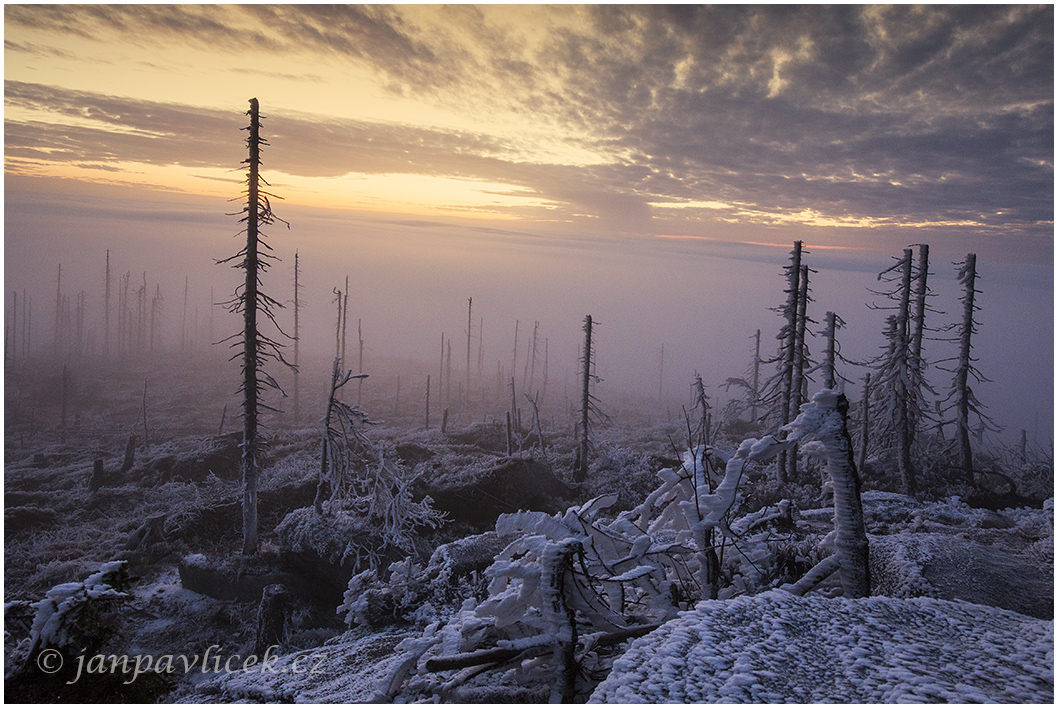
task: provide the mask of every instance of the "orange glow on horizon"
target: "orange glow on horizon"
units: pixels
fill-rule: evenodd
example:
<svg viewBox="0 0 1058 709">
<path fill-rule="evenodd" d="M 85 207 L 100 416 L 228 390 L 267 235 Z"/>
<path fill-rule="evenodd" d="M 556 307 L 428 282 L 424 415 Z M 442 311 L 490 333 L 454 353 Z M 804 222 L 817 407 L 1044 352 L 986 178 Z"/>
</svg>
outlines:
<svg viewBox="0 0 1058 709">
<path fill-rule="evenodd" d="M 693 235 L 680 235 L 654 234 L 654 238 L 671 239 L 702 240 L 727 243 L 735 243 L 760 246 L 781 248 L 786 249 L 790 248 L 790 243 L 779 243 L 763 242 L 740 240 L 736 242 L 730 239 L 720 239 L 712 237 Z M 805 249 L 835 250 L 844 251 L 853 251 L 864 250 L 859 247 L 834 245 L 812 245 L 804 244 Z"/>
</svg>

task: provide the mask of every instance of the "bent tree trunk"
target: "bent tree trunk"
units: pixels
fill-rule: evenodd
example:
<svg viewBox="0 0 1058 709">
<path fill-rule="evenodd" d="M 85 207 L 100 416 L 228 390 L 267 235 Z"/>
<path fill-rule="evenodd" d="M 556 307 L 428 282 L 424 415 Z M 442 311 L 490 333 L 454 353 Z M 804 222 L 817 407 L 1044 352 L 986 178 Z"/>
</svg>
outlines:
<svg viewBox="0 0 1058 709">
<path fill-rule="evenodd" d="M 866 597 L 870 594 L 869 551 L 860 495 L 861 482 L 854 463 L 852 442 L 847 427 L 848 400 L 844 395 L 830 389 L 824 389 L 817 393 L 810 404 L 805 406 L 801 414 L 788 428 L 791 432 L 789 440 L 801 441 L 818 440 L 823 443 L 826 453 L 826 466 L 834 487 L 834 509 L 836 558 L 844 596 L 849 598 Z"/>
</svg>

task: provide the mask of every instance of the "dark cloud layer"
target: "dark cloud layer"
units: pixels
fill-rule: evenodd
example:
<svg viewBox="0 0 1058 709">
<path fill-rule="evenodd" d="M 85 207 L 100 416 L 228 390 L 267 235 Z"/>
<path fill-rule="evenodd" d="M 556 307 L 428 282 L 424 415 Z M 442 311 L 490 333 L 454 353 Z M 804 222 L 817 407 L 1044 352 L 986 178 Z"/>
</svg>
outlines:
<svg viewBox="0 0 1058 709">
<path fill-rule="evenodd" d="M 249 6 L 226 8 L 206 6 L 6 6 L 6 23 L 91 38 L 108 31 L 143 42 L 182 42 L 232 50 L 261 46 L 280 53 L 320 53 L 371 66 L 396 93 L 414 92 L 455 108 L 474 97 L 533 116 L 544 125 L 569 126 L 583 136 L 583 147 L 622 156 L 607 165 L 580 167 L 520 163 L 510 158 L 517 148 L 493 136 L 309 116 L 274 115 L 266 126 L 274 140 L 268 159 L 290 174 L 326 176 L 355 172 L 417 172 L 504 181 L 591 215 L 607 213 L 628 224 L 644 224 L 652 212 L 649 203 L 684 200 L 723 201 L 778 216 L 810 209 L 835 217 L 864 217 L 910 223 L 968 221 L 983 227 L 1050 231 L 1053 218 L 1053 8 L 1049 6 L 852 6 L 830 7 L 590 6 L 581 25 L 558 18 L 535 44 L 490 20 L 481 7 L 446 8 L 429 24 L 405 8 L 378 6 Z M 104 125 L 95 129 L 7 123 L 8 155 L 77 161 L 137 160 L 198 165 L 237 165 L 239 149 L 231 140 L 233 117 L 211 110 L 145 103 L 7 81 L 7 105 L 43 106 L 72 117 L 95 118 Z M 8 51 L 32 51 L 11 43 Z"/>
</svg>

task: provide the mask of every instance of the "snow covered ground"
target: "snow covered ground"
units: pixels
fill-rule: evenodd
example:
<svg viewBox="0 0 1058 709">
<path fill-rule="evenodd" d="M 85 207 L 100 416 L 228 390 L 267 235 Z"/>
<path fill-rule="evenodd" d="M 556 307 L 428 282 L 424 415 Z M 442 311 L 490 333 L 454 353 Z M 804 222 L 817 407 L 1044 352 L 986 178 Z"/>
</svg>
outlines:
<svg viewBox="0 0 1058 709">
<path fill-rule="evenodd" d="M 815 596 L 797 597 L 780 590 L 756 596 L 702 603 L 633 644 L 590 698 L 593 703 L 804 702 L 888 703 L 917 702 L 1053 703 L 1054 623 L 986 606 L 927 598 L 897 599 L 878 596 L 856 600 Z"/>
</svg>

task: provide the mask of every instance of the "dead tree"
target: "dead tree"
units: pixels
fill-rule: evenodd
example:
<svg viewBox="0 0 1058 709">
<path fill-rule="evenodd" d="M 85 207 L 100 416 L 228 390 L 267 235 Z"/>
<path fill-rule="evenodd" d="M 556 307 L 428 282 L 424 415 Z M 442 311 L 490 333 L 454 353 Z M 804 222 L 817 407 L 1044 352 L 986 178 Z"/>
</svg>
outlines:
<svg viewBox="0 0 1058 709">
<path fill-rule="evenodd" d="M 468 314 L 467 337 L 466 373 L 465 388 L 467 403 L 469 406 L 470 396 L 471 353 L 472 301 L 472 297 L 468 299 Z"/>
<path fill-rule="evenodd" d="M 999 430 L 983 412 L 983 406 L 976 397 L 970 384 L 971 380 L 981 383 L 988 381 L 973 364 L 977 360 L 972 355 L 972 338 L 977 329 L 974 313 L 980 308 L 975 303 L 977 274 L 975 254 L 969 253 L 964 261 L 955 264 L 958 269 L 958 279 L 964 290 L 960 300 L 963 306 L 962 320 L 956 328 L 959 351 L 954 367 L 945 369 L 953 374 L 952 387 L 943 402 L 949 402 L 942 410 L 948 411 L 954 408 L 956 434 L 954 443 L 965 483 L 973 485 L 974 480 L 973 453 L 970 438 L 970 414 L 975 415 L 982 430 Z"/>
<path fill-rule="evenodd" d="M 425 408 L 425 419 L 424 428 L 429 431 L 430 425 L 430 375 L 428 374 L 426 378 Z"/>
<path fill-rule="evenodd" d="M 801 285 L 802 273 L 802 242 L 795 241 L 790 256 L 790 262 L 784 269 L 787 282 L 785 293 L 787 297 L 784 305 L 774 309 L 783 317 L 784 323 L 776 337 L 780 344 L 778 355 L 774 360 L 768 360 L 778 364 L 777 372 L 764 383 L 760 399 L 767 405 L 768 411 L 766 415 L 771 420 L 777 419 L 776 424 L 780 428 L 790 422 L 794 404 L 795 368 L 795 358 L 798 351 L 799 307 L 802 291 Z M 785 449 L 779 454 L 777 468 L 779 482 L 786 482 L 790 469 L 790 453 Z"/>
<path fill-rule="evenodd" d="M 837 331 L 847 324 L 832 311 L 828 311 L 825 316 L 825 323 L 823 335 L 826 343 L 822 360 L 818 366 L 823 372 L 823 388 L 831 389 L 842 388 L 849 380 L 838 373 L 836 364 L 840 360 L 848 363 L 840 354 L 840 345 L 837 339 Z"/>
<path fill-rule="evenodd" d="M 791 432 L 787 442 L 817 440 L 822 444 L 826 461 L 826 470 L 834 485 L 835 560 L 820 562 L 821 573 L 807 575 L 815 581 L 834 571 L 838 571 L 844 596 L 848 598 L 860 598 L 870 596 L 869 549 L 860 495 L 861 481 L 854 463 L 852 443 L 847 428 L 848 401 L 845 396 L 831 389 L 823 389 L 816 394 L 797 419 L 785 428 Z M 803 584 L 796 584 L 790 590 L 800 594 L 807 590 Z"/>
<path fill-rule="evenodd" d="M 108 248 L 106 252 L 105 275 L 104 306 L 104 356 L 109 356 L 110 352 L 110 306 L 111 276 L 109 250 Z"/>
<path fill-rule="evenodd" d="M 592 339 L 593 335 L 593 321 L 591 315 L 586 315 L 583 328 L 585 335 L 583 355 L 581 360 L 582 374 L 581 411 L 579 435 L 580 439 L 579 444 L 577 466 L 574 477 L 575 482 L 584 482 L 587 477 L 589 457 L 592 447 L 591 424 L 592 414 L 598 412 L 597 401 L 590 391 L 590 387 L 593 377 L 597 379 L 593 372 L 595 358 Z"/>
<path fill-rule="evenodd" d="M 659 407 L 661 406 L 663 401 L 664 381 L 664 343 L 662 343 L 660 349 L 658 383 L 658 391 L 657 400 Z"/>
<path fill-rule="evenodd" d="M 444 380 L 444 367 L 445 345 L 445 333 L 441 332 L 441 342 L 439 372 L 436 389 L 438 406 L 443 406 L 444 402 L 442 398 L 442 387 Z"/>
<path fill-rule="evenodd" d="M 243 498 L 243 555 L 254 555 L 258 549 L 257 486 L 259 447 L 259 414 L 262 409 L 276 410 L 260 401 L 263 387 L 280 388 L 275 380 L 263 371 L 263 361 L 274 359 L 284 363 L 279 343 L 259 331 L 259 315 L 264 315 L 282 335 L 273 311 L 283 305 L 259 290 L 261 276 L 276 257 L 270 253 L 271 249 L 261 238 L 261 227 L 273 224 L 278 219 L 272 211 L 269 198 L 274 196 L 261 189 L 261 184 L 268 185 L 260 176 L 261 148 L 268 144 L 260 135 L 259 103 L 254 97 L 250 102 L 247 145 L 249 157 L 242 163 L 248 166 L 246 181 L 245 203 L 240 221 L 246 224 L 246 246 L 239 253 L 220 262 L 225 263 L 239 259 L 233 267 L 245 271 L 245 283 L 228 304 L 230 312 L 243 315 L 243 330 L 228 338 L 237 346 L 241 337 L 242 351 L 243 436 L 242 448 Z"/>
<path fill-rule="evenodd" d="M 451 404 L 451 363 L 451 339 L 449 338 L 447 342 L 446 362 L 445 385 L 445 397 L 444 401 L 446 410 Z"/>
<path fill-rule="evenodd" d="M 796 320 L 796 333 L 791 390 L 791 410 L 789 416 L 791 421 L 798 415 L 801 405 L 806 399 L 806 391 L 807 381 L 806 372 L 809 368 L 809 357 L 806 341 L 808 319 L 807 314 L 807 305 L 809 301 L 809 269 L 807 265 L 802 264 L 799 285 Z"/>
<path fill-rule="evenodd" d="M 335 296 L 335 301 L 337 304 L 337 314 L 335 334 L 335 342 L 336 348 L 335 357 L 342 360 L 341 330 L 343 315 L 343 298 L 342 291 L 334 287 L 332 290 Z"/>
<path fill-rule="evenodd" d="M 362 319 L 358 318 L 357 326 L 358 344 L 358 372 L 362 374 L 363 370 L 364 341 L 362 333 Z M 361 406 L 363 379 L 359 379 L 357 387 L 357 406 Z"/>
<path fill-rule="evenodd" d="M 295 251 L 294 270 L 294 289 L 293 306 L 294 314 L 293 337 L 293 360 L 292 364 L 294 369 L 293 376 L 294 419 L 296 423 L 300 422 L 300 407 L 299 374 L 298 368 L 299 362 L 300 326 L 299 328 L 300 306 L 299 259 L 298 251 Z"/>
<path fill-rule="evenodd" d="M 188 275 L 185 275 L 185 284 L 182 309 L 181 332 L 181 344 L 180 348 L 182 352 L 186 352 L 187 348 L 187 309 L 188 301 L 189 279 Z"/>
<path fill-rule="evenodd" d="M 516 322 L 514 336 L 514 342 L 512 358 L 512 363 L 510 373 L 513 378 L 516 374 L 516 370 L 518 346 L 519 320 L 516 319 Z M 514 413 L 512 409 L 512 416 Z"/>
<path fill-rule="evenodd" d="M 160 292 L 160 284 L 156 284 L 156 292 L 151 301 L 149 332 L 149 340 L 148 351 L 154 353 L 156 330 L 156 321 L 159 317 L 159 312 L 163 298 Z"/>
<path fill-rule="evenodd" d="M 58 356 L 60 352 L 60 343 L 62 315 L 62 300 L 61 283 L 62 269 L 61 262 L 58 266 L 56 293 L 55 325 L 54 332 L 54 344 L 53 346 L 55 355 Z"/>
<path fill-rule="evenodd" d="M 333 364 L 329 393 L 323 423 L 323 433 L 321 445 L 321 464 L 314 504 L 316 514 L 322 514 L 322 505 L 328 486 L 331 498 L 340 493 L 351 465 L 350 446 L 356 445 L 363 449 L 367 441 L 360 429 L 360 425 L 373 423 L 358 407 L 345 404 L 341 399 L 340 389 L 352 379 L 361 380 L 367 376 L 363 373 L 355 375 L 350 371 L 342 372 L 340 358 L 336 357 Z"/>
<path fill-rule="evenodd" d="M 913 276 L 913 251 L 908 247 L 893 266 L 878 275 L 878 279 L 899 283 L 893 290 L 879 294 L 897 304 L 888 308 L 896 311 L 886 319 L 886 352 L 874 361 L 876 374 L 874 391 L 878 415 L 877 437 L 894 452 L 904 494 L 912 494 L 917 489 L 917 475 L 912 456 L 915 434 L 914 425 L 921 418 L 922 392 L 912 371 L 911 338 L 911 303 Z"/>
<path fill-rule="evenodd" d="M 870 435 L 870 409 L 871 387 L 871 376 L 869 372 L 865 376 L 863 393 L 861 401 L 860 422 L 860 433 L 858 463 L 857 467 L 860 472 L 865 471 L 866 461 Z"/>
<path fill-rule="evenodd" d="M 343 364 L 347 362 L 346 353 L 348 310 L 349 284 L 349 279 L 346 275 L 345 282 L 345 290 L 342 299 L 341 343 L 341 348 L 340 357 Z"/>
</svg>

